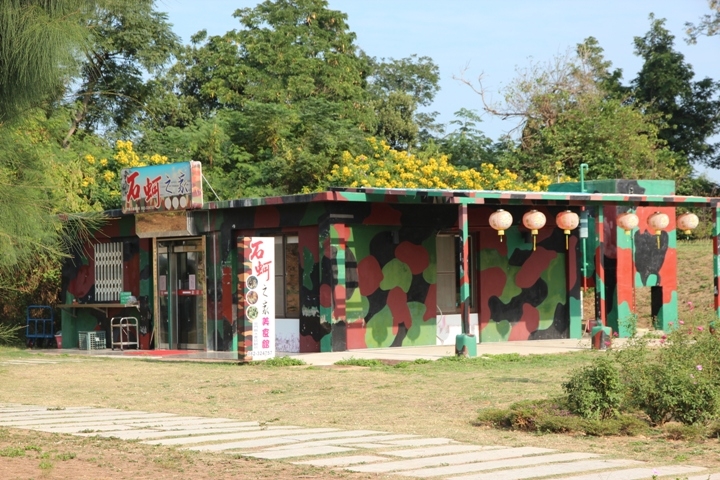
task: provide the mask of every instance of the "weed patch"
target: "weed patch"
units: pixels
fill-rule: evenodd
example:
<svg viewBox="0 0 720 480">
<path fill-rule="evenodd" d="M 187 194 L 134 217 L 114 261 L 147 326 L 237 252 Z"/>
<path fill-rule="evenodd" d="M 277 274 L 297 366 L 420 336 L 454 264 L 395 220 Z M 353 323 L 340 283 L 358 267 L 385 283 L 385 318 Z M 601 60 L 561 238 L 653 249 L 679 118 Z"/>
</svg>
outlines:
<svg viewBox="0 0 720 480">
<path fill-rule="evenodd" d="M 375 359 L 366 359 L 358 358 L 350 357 L 352 358 L 345 359 L 335 362 L 335 365 L 349 366 L 372 367 L 385 367 L 385 365 L 382 361 Z"/>
</svg>

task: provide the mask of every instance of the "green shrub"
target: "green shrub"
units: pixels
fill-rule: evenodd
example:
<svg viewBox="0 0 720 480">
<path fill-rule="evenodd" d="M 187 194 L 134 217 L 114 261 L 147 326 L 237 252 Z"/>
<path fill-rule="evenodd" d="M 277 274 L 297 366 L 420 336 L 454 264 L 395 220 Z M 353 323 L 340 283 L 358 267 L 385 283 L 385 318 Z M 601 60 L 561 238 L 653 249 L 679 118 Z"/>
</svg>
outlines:
<svg viewBox="0 0 720 480">
<path fill-rule="evenodd" d="M 677 325 L 677 329 L 661 340 L 661 348 L 650 348 L 646 342 L 637 342 L 619 353 L 617 357 L 622 372 L 621 377 L 627 389 L 626 408 L 644 411 L 655 425 L 661 425 L 672 420 L 687 424 L 703 423 L 720 417 L 720 336 L 711 334 L 705 326 L 699 323 L 699 318 Z"/>
<path fill-rule="evenodd" d="M 621 415 L 603 420 L 597 419 L 585 419 L 570 412 L 562 399 L 517 402 L 506 409 L 485 409 L 480 412 L 475 424 L 482 426 L 540 433 L 581 433 L 594 436 L 625 435 L 637 435 L 647 430 L 647 424 L 637 417 L 630 415 Z"/>
<path fill-rule="evenodd" d="M 345 359 L 335 362 L 335 365 L 353 366 L 372 367 L 382 367 L 386 365 L 379 360 L 375 359 L 365 359 L 350 357 L 352 358 Z"/>
<path fill-rule="evenodd" d="M 0 345 L 11 346 L 19 344 L 19 340 L 18 333 L 26 326 L 20 325 L 11 325 L 3 323 L 0 323 Z"/>
<path fill-rule="evenodd" d="M 664 425 L 663 430 L 665 437 L 671 440 L 681 440 L 698 441 L 704 439 L 709 433 L 707 428 L 703 425 L 698 424 L 692 425 L 687 425 L 680 423 L 673 423 L 675 422 Z"/>
<path fill-rule="evenodd" d="M 293 357 L 285 356 L 271 357 L 264 361 L 258 362 L 258 364 L 267 366 L 272 367 L 277 367 L 294 366 L 307 365 L 304 361 Z"/>
<path fill-rule="evenodd" d="M 574 372 L 569 381 L 563 384 L 567 397 L 567 404 L 570 411 L 588 419 L 607 419 L 617 415 L 624 393 L 624 389 L 618 370 L 608 357 L 601 357 L 592 364 Z"/>
</svg>

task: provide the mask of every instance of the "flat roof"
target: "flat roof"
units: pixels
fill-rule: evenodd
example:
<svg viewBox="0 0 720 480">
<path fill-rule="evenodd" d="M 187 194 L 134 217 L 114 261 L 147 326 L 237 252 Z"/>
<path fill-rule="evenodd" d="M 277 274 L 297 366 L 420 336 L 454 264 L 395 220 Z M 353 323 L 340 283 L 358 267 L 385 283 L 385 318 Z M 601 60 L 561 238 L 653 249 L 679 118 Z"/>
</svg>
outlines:
<svg viewBox="0 0 720 480">
<path fill-rule="evenodd" d="M 202 210 L 251 207 L 269 205 L 323 202 L 373 202 L 417 204 L 517 205 L 599 206 L 604 205 L 629 206 L 660 206 L 717 207 L 720 202 L 720 197 L 683 196 L 679 195 L 650 195 L 611 193 L 532 192 L 528 191 L 459 190 L 356 188 L 334 187 L 325 192 L 210 202 L 203 204 Z"/>
</svg>

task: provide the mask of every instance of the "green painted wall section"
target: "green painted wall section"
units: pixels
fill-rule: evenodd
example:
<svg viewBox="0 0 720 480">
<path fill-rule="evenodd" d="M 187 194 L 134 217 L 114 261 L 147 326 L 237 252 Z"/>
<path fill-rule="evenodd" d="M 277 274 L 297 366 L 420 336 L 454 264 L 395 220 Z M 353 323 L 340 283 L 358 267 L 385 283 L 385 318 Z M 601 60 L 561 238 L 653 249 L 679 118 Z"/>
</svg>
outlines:
<svg viewBox="0 0 720 480">
<path fill-rule="evenodd" d="M 391 290 L 396 287 L 398 287 L 406 293 L 408 292 L 412 281 L 412 273 L 409 266 L 405 263 L 397 259 L 391 259 L 382 269 L 383 279 L 380 284 L 380 288 L 384 290 Z"/>
<path fill-rule="evenodd" d="M 548 293 L 547 297 L 537 308 L 540 315 L 539 330 L 544 330 L 548 328 L 553 324 L 555 312 L 558 304 L 567 304 L 567 297 L 565 259 L 565 255 L 557 255 L 539 277 L 545 281 L 548 286 Z M 556 288 L 551 287 L 556 286 Z"/>
<path fill-rule="evenodd" d="M 676 325 L 678 320 L 678 304 L 677 291 L 673 291 L 671 294 L 671 298 L 670 302 L 666 303 L 661 306 L 656 319 L 656 323 L 655 327 L 664 331 L 670 331 L 672 328 L 669 323 Z"/>
</svg>

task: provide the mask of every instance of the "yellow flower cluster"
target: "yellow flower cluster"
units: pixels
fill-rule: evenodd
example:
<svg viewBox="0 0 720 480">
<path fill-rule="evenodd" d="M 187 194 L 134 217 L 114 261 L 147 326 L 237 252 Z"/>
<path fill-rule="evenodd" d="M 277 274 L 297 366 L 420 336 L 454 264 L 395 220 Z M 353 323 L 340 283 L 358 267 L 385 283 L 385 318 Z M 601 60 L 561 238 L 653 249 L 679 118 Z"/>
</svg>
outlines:
<svg viewBox="0 0 720 480">
<path fill-rule="evenodd" d="M 424 160 L 406 152 L 393 150 L 383 141 L 378 142 L 375 138 L 368 138 L 367 142 L 373 152 L 371 156 L 360 155 L 355 157 L 347 151 L 342 154 L 340 161 L 333 166 L 329 176 L 331 185 L 357 187 L 439 189 L 483 190 L 522 190 L 539 191 L 546 190 L 552 179 L 544 175 L 538 175 L 534 182 L 524 182 L 519 180 L 518 175 L 507 170 L 499 170 L 493 164 L 484 163 L 477 169 L 460 170 L 451 164 L 447 156 L 442 155 Z"/>
<path fill-rule="evenodd" d="M 168 164 L 168 157 L 156 154 L 149 156 L 144 154 L 141 160 L 140 156 L 133 150 L 133 145 L 132 141 L 126 141 L 118 140 L 116 143 L 116 152 L 114 156 L 115 161 L 123 168 L 133 168 L 153 165 Z"/>
<path fill-rule="evenodd" d="M 165 164 L 169 163 L 169 158 L 158 154 L 140 156 L 134 151 L 132 141 L 120 141 L 116 143 L 115 153 L 112 157 L 98 159 L 94 156 L 89 154 L 83 157 L 85 163 L 82 165 L 83 176 L 80 182 L 80 194 L 89 200 L 89 203 L 99 202 L 106 206 L 121 197 L 120 173 L 122 169 Z"/>
</svg>

